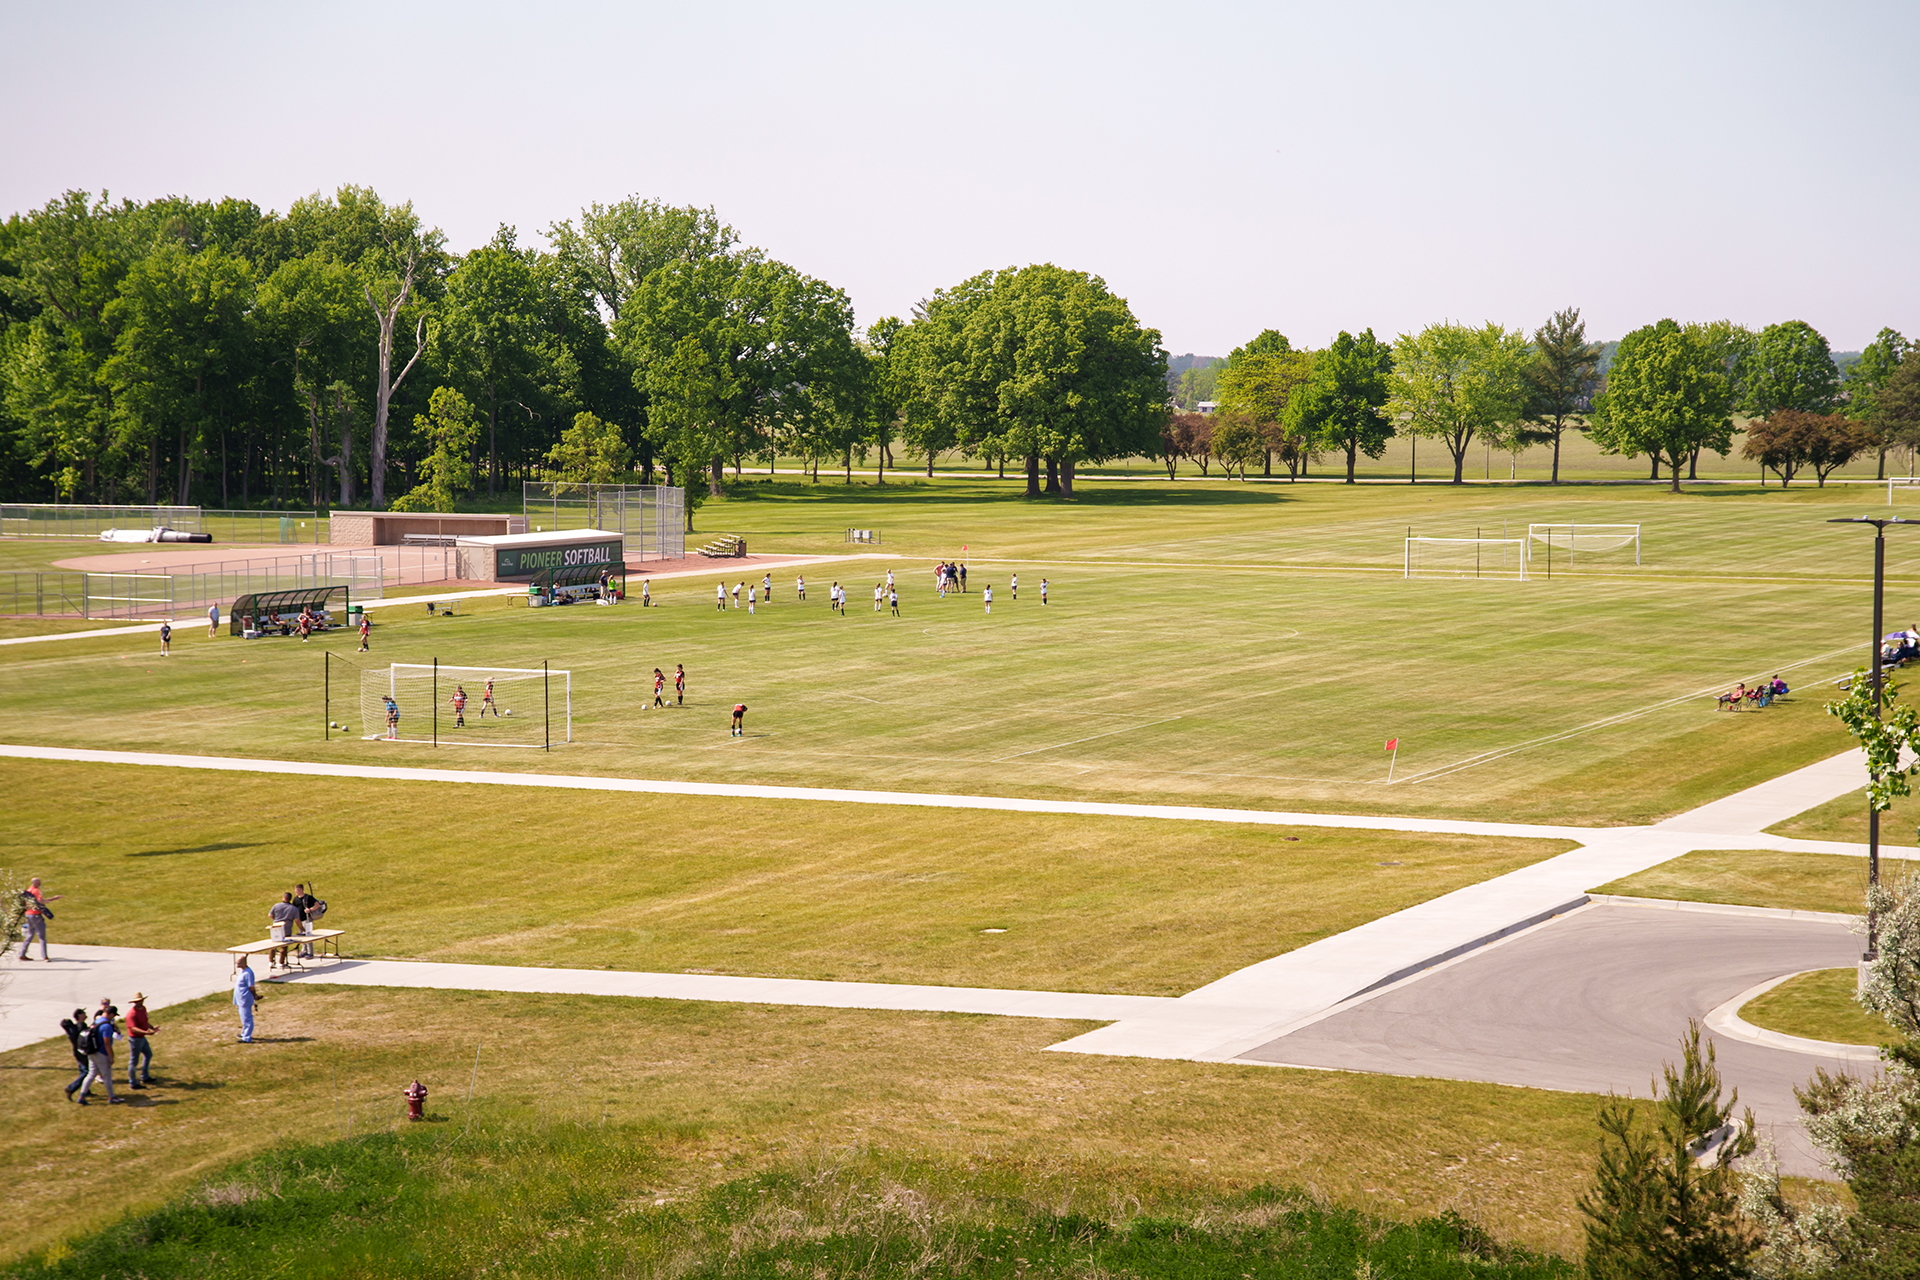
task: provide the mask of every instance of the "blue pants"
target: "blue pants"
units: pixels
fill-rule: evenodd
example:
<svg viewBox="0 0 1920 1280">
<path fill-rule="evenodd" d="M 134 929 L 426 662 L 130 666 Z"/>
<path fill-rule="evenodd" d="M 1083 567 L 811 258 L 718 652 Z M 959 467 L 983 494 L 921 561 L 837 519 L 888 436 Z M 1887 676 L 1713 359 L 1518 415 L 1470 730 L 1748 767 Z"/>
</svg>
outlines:
<svg viewBox="0 0 1920 1280">
<path fill-rule="evenodd" d="M 238 1004 L 241 1020 L 241 1031 L 240 1040 L 244 1042 L 251 1042 L 254 1030 L 254 1002 L 250 998 Z"/>
<path fill-rule="evenodd" d="M 127 1036 L 129 1045 L 128 1068 L 128 1082 L 130 1086 L 144 1083 L 150 1078 L 152 1055 L 150 1036 Z"/>
<path fill-rule="evenodd" d="M 91 1068 L 89 1063 L 83 1059 L 76 1059 L 78 1066 L 78 1073 L 75 1078 L 65 1090 L 69 1097 L 84 1084 Z"/>
</svg>

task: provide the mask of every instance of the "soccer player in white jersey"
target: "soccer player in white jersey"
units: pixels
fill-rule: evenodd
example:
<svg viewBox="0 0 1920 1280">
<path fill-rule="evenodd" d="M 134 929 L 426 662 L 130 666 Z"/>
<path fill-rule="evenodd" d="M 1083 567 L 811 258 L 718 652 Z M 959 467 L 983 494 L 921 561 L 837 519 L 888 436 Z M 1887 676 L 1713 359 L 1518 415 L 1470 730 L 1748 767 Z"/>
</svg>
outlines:
<svg viewBox="0 0 1920 1280">
<path fill-rule="evenodd" d="M 1041 602 L 1043 606 L 1047 605 L 1049 584 L 1047 579 L 1043 577 L 1040 588 Z"/>
<path fill-rule="evenodd" d="M 796 586 L 797 598 L 801 601 L 805 601 L 805 584 L 804 575 L 797 575 L 796 582 Z"/>
<path fill-rule="evenodd" d="M 755 609 L 756 595 L 758 588 L 750 585 L 747 592 L 748 606 L 748 611 L 751 615 L 755 613 Z"/>
<path fill-rule="evenodd" d="M 1009 586 L 1011 599 L 1017 601 L 1018 578 L 1017 573 L 1011 575 Z"/>
<path fill-rule="evenodd" d="M 874 590 L 874 610 L 876 613 L 882 610 L 885 586 L 880 583 L 876 583 Z"/>
<path fill-rule="evenodd" d="M 763 576 L 762 591 L 762 598 L 769 603 L 771 602 L 771 575 L 769 571 Z"/>
<path fill-rule="evenodd" d="M 986 614 L 990 615 L 992 606 L 992 595 L 993 589 L 990 583 L 984 588 L 983 599 Z"/>
<path fill-rule="evenodd" d="M 717 584 L 717 608 L 724 611 L 726 607 L 726 599 L 727 593 L 724 583 Z"/>
</svg>

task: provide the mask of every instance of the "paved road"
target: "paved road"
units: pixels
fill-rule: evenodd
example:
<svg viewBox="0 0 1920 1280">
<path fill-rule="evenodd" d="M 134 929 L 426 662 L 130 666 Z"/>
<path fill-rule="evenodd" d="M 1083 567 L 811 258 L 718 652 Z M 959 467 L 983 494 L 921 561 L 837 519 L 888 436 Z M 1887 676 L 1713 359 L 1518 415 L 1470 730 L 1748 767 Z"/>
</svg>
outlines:
<svg viewBox="0 0 1920 1280">
<path fill-rule="evenodd" d="M 1857 960 L 1861 942 L 1843 925 L 1825 921 L 1678 912 L 1599 904 L 1477 953 L 1408 985 L 1396 987 L 1241 1055 L 1251 1061 L 1501 1083 L 1574 1091 L 1632 1093 L 1646 1098 L 1663 1061 L 1675 1061 L 1685 1025 L 1760 982 L 1797 970 L 1848 966 Z M 1791 1091 L 1819 1068 L 1860 1071 L 1859 1065 L 1713 1036 L 1719 1068 L 1764 1129 L 1771 1124 L 1785 1170 L 1812 1176 L 1823 1175 L 1798 1123 L 1799 1110 Z"/>
</svg>

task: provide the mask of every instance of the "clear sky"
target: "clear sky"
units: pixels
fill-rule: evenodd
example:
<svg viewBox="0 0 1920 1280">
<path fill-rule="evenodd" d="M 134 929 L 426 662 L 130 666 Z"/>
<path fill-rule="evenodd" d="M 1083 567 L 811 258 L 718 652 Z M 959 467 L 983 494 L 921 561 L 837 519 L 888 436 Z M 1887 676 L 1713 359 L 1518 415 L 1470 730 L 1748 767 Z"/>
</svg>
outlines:
<svg viewBox="0 0 1920 1280">
<path fill-rule="evenodd" d="M 1441 318 L 1534 327 L 1558 306 L 1579 305 L 1601 339 L 1656 319 L 1807 320 L 1847 350 L 1889 325 L 1920 336 L 1920 2 L 1801 2 L 1141 4 L 406 4 L 59 5 L 0 0 L 7 46 L 0 213 L 35 208 L 69 187 L 133 197 L 242 195 L 275 210 L 308 192 L 356 182 L 414 206 L 463 250 L 509 222 L 527 239 L 586 205 L 636 194 L 716 208 L 751 244 L 848 290 L 864 325 L 985 268 L 1048 261 L 1101 274 L 1174 351 L 1221 354 L 1267 326 L 1316 346 L 1344 327 L 1394 334 Z"/>
</svg>

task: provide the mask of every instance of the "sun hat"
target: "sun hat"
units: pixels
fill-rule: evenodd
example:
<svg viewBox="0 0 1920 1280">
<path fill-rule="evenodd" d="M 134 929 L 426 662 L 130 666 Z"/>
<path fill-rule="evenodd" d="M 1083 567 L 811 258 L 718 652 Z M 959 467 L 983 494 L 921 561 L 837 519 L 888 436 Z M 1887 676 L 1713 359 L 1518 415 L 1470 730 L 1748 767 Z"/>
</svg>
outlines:
<svg viewBox="0 0 1920 1280">
<path fill-rule="evenodd" d="M 145 998 L 143 993 L 139 992 L 135 992 L 132 997 L 132 1001 L 136 1003 L 144 1001 Z"/>
</svg>

